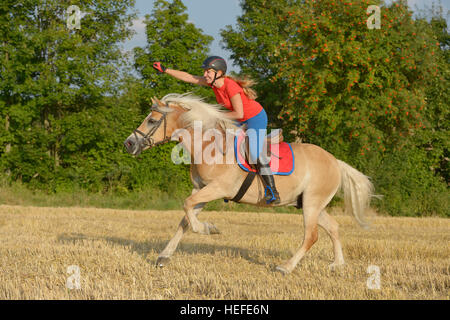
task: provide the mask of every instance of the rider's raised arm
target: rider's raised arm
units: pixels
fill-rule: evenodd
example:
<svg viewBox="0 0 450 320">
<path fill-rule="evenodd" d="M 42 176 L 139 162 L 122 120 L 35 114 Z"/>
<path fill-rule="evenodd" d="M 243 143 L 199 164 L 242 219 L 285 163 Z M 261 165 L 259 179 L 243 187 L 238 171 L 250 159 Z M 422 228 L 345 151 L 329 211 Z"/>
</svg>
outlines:
<svg viewBox="0 0 450 320">
<path fill-rule="evenodd" d="M 165 73 L 185 82 L 186 82 L 199 85 L 206 86 L 208 85 L 206 81 L 203 76 L 195 76 L 183 71 L 176 70 L 170 69 L 167 68 L 165 72 Z"/>
<path fill-rule="evenodd" d="M 167 68 L 163 66 L 160 62 L 156 62 L 153 64 L 153 68 L 157 70 L 157 71 L 161 73 L 165 73 L 174 77 L 179 80 L 190 83 L 199 85 L 206 86 L 208 85 L 204 77 L 200 76 L 195 76 L 183 71 L 176 70 Z"/>
</svg>

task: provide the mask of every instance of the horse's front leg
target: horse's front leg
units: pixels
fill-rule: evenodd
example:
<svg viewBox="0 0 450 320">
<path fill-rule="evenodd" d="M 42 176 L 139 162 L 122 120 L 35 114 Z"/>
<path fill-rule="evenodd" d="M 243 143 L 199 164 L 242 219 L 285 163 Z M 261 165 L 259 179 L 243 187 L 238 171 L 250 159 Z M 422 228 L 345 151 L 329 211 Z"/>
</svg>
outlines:
<svg viewBox="0 0 450 320">
<path fill-rule="evenodd" d="M 220 233 L 218 229 L 212 224 L 205 222 L 203 223 L 199 221 L 195 213 L 195 208 L 198 204 L 203 203 L 207 203 L 211 201 L 225 197 L 222 191 L 220 186 L 216 183 L 211 183 L 198 191 L 197 193 L 193 194 L 185 200 L 184 205 L 184 210 L 186 214 L 186 218 L 191 226 L 193 232 L 207 235 Z"/>
<path fill-rule="evenodd" d="M 188 231 L 189 225 L 187 218 L 184 216 L 179 225 L 175 234 L 172 238 L 168 243 L 164 249 L 159 255 L 156 262 L 156 266 L 161 267 L 165 266 L 169 262 L 171 257 L 175 251 L 182 238 L 184 234 Z M 195 210 L 194 214 L 196 215 L 202 210 L 206 203 L 202 203 L 195 206 Z"/>
</svg>

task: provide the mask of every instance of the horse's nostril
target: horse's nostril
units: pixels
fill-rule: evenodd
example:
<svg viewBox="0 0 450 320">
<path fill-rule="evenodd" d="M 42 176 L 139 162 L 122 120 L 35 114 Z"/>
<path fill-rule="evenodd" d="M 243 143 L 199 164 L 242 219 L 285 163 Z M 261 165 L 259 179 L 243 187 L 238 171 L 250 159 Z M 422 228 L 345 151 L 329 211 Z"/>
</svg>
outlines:
<svg viewBox="0 0 450 320">
<path fill-rule="evenodd" d="M 128 140 L 127 140 L 124 142 L 124 146 L 128 149 L 130 149 L 134 144 L 132 141 Z"/>
</svg>

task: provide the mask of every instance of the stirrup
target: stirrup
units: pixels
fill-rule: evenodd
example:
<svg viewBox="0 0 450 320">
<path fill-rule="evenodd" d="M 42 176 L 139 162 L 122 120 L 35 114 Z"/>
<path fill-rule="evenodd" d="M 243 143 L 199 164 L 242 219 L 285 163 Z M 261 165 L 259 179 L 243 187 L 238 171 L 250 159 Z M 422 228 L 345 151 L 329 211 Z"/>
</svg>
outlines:
<svg viewBox="0 0 450 320">
<path fill-rule="evenodd" d="M 280 198 L 278 192 L 273 192 L 272 188 L 270 186 L 266 186 L 265 189 L 265 195 L 264 197 L 266 201 L 266 204 L 269 204 L 273 202 L 275 204 L 279 204 L 280 202 Z"/>
</svg>

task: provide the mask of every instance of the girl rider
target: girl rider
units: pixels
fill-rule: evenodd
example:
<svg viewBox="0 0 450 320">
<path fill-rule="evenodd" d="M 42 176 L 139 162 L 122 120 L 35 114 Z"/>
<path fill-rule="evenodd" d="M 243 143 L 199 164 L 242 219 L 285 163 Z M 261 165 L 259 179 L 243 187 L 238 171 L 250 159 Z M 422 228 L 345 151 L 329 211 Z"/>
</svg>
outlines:
<svg viewBox="0 0 450 320">
<path fill-rule="evenodd" d="M 240 80 L 234 79 L 226 75 L 227 65 L 223 58 L 216 56 L 210 56 L 203 62 L 202 67 L 204 70 L 203 76 L 195 76 L 183 71 L 175 70 L 164 67 L 160 62 L 155 62 L 152 67 L 161 73 L 165 73 L 175 78 L 186 82 L 203 86 L 208 86 L 212 88 L 215 94 L 217 102 L 232 111 L 226 114 L 229 118 L 240 121 L 242 124 L 247 124 L 247 132 L 252 128 L 256 134 L 250 135 L 250 155 L 252 162 L 257 164 L 257 169 L 263 180 L 266 186 L 272 193 L 267 192 L 264 199 L 269 203 L 277 204 L 280 203 L 280 198 L 275 186 L 273 175 L 269 165 L 260 160 L 260 155 L 262 150 L 267 128 L 267 114 L 261 105 L 256 100 L 256 95 L 255 91 L 251 89 L 252 81 Z"/>
</svg>

